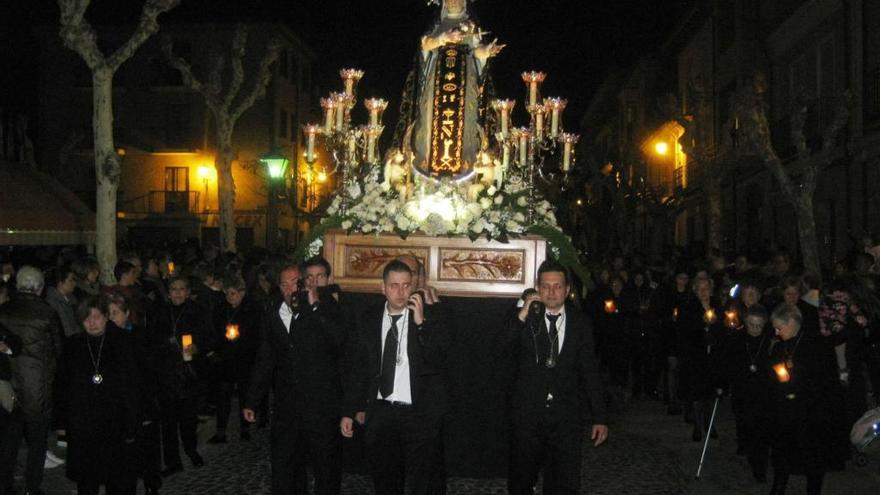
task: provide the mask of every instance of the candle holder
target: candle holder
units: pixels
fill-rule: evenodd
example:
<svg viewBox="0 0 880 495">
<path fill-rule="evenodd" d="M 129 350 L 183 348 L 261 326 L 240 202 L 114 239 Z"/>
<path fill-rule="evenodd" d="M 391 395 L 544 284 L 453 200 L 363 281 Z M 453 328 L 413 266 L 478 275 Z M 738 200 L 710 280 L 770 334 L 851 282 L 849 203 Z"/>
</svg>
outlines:
<svg viewBox="0 0 880 495">
<path fill-rule="evenodd" d="M 234 341 L 238 339 L 240 335 L 239 326 L 238 324 L 227 324 L 225 331 L 225 338 L 230 342 Z"/>
<path fill-rule="evenodd" d="M 618 311 L 616 304 L 616 303 L 613 299 L 609 299 L 604 301 L 604 310 L 607 314 L 611 314 L 619 312 Z"/>
<path fill-rule="evenodd" d="M 740 320 L 738 311 L 734 310 L 726 310 L 725 313 L 725 326 L 731 329 L 736 329 L 742 326 Z"/>
<path fill-rule="evenodd" d="M 389 103 L 386 100 L 378 98 L 371 98 L 364 101 L 364 105 L 368 112 L 370 117 L 370 126 L 379 126 L 382 122 L 382 116 Z"/>
<path fill-rule="evenodd" d="M 782 383 L 786 383 L 790 381 L 791 377 L 788 368 L 785 363 L 778 363 L 773 366 L 773 369 L 779 382 Z"/>
<path fill-rule="evenodd" d="M 181 334 L 181 344 L 183 360 L 187 362 L 192 360 L 193 356 L 192 348 L 193 342 L 193 338 L 191 334 Z"/>
<path fill-rule="evenodd" d="M 345 94 L 351 97 L 355 97 L 356 86 L 365 74 L 363 70 L 349 68 L 340 70 L 340 76 L 343 81 Z"/>
<path fill-rule="evenodd" d="M 535 71 L 522 72 L 522 78 L 527 88 L 527 95 L 528 107 L 526 108 L 536 105 L 539 100 L 539 96 L 540 92 L 539 89 L 546 77 L 546 73 Z"/>
<path fill-rule="evenodd" d="M 703 321 L 707 324 L 712 324 L 716 322 L 717 321 L 717 317 L 716 312 L 712 308 L 705 310 L 703 317 Z"/>
</svg>

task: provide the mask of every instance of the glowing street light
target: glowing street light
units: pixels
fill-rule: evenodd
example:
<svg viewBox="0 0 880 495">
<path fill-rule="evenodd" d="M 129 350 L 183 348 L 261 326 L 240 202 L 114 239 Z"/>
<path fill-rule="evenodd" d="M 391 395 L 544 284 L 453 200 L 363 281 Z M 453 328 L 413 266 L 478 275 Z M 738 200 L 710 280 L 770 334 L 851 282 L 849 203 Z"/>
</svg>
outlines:
<svg viewBox="0 0 880 495">
<path fill-rule="evenodd" d="M 657 154 L 661 155 L 665 155 L 667 154 L 669 150 L 669 146 L 667 142 L 663 141 L 660 141 L 655 144 L 655 150 Z"/>
</svg>

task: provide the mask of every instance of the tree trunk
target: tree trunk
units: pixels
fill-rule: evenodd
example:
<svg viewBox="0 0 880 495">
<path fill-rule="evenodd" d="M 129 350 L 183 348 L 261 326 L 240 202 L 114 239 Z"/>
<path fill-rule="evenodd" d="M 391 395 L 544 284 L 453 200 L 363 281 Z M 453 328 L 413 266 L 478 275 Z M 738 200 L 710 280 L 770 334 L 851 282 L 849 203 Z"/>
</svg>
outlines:
<svg viewBox="0 0 880 495">
<path fill-rule="evenodd" d="M 800 194 L 799 198 L 791 203 L 794 205 L 797 220 L 798 232 L 805 272 L 810 272 L 817 275 L 821 275 L 821 271 L 818 252 L 818 241 L 816 231 L 816 225 L 813 204 L 812 191 Z"/>
<path fill-rule="evenodd" d="M 706 182 L 706 189 L 708 200 L 708 247 L 720 251 L 722 247 L 722 232 L 723 228 L 722 209 L 722 195 L 721 178 L 716 166 L 711 168 L 713 168 Z"/>
<path fill-rule="evenodd" d="M 116 240 L 116 212 L 117 192 L 120 174 L 119 158 L 115 150 L 113 138 L 112 85 L 114 72 L 108 68 L 98 68 L 93 71 L 93 117 L 94 151 L 96 178 L 96 250 L 97 260 L 101 270 L 101 282 L 106 285 L 115 284 L 114 268 L 117 261 Z"/>
<path fill-rule="evenodd" d="M 218 188 L 219 218 L 221 249 L 225 252 L 236 252 L 236 230 L 234 210 L 235 198 L 235 186 L 232 171 L 232 162 L 235 156 L 232 145 L 232 133 L 231 128 L 227 130 L 225 124 L 218 119 L 218 151 L 215 161 L 215 167 L 217 172 Z"/>
</svg>

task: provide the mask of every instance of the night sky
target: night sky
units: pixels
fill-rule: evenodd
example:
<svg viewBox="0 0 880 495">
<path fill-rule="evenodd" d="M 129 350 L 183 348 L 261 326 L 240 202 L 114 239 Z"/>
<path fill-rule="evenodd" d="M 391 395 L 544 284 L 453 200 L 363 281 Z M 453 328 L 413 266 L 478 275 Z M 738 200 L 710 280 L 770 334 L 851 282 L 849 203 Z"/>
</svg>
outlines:
<svg viewBox="0 0 880 495">
<path fill-rule="evenodd" d="M 524 87 L 518 74 L 524 70 L 541 70 L 549 73 L 542 92 L 546 96 L 561 96 L 570 99 L 565 121 L 569 129 L 574 127 L 605 74 L 614 66 L 626 66 L 661 44 L 678 21 L 686 0 L 647 2 L 632 0 L 547 0 L 543 1 L 479 0 L 471 5 L 482 27 L 508 46 L 494 62 L 493 71 L 499 96 L 517 99 L 520 120 Z M 330 0 L 308 1 L 254 0 L 184 0 L 179 8 L 160 18 L 160 22 L 260 20 L 282 19 L 319 55 L 312 74 L 321 94 L 338 89 L 338 68 L 345 66 L 364 69 L 367 74 L 360 87 L 359 97 L 377 96 L 392 100 L 387 120 L 396 119 L 396 107 L 406 74 L 410 70 L 420 37 L 428 28 L 440 9 L 427 6 L 425 0 Z M 39 0 L 35 2 L 1 2 L 2 42 L 17 49 L 1 56 L 3 67 L 0 83 L 7 89 L 2 97 L 7 106 L 36 105 L 36 94 L 27 88 L 33 88 L 35 51 L 31 30 L 35 24 L 57 29 L 58 7 L 55 1 Z M 88 15 L 95 24 L 135 22 L 142 2 L 138 0 L 94 0 Z"/>
</svg>

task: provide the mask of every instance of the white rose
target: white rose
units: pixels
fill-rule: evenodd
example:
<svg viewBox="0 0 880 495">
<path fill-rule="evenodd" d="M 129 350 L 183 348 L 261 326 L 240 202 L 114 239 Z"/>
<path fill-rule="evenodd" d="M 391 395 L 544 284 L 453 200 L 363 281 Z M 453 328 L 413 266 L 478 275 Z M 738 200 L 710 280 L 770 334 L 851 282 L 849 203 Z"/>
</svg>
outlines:
<svg viewBox="0 0 880 495">
<path fill-rule="evenodd" d="M 501 205 L 504 199 L 502 195 L 499 195 L 494 198 L 494 204 L 497 205 Z"/>
<path fill-rule="evenodd" d="M 383 182 L 380 187 L 381 187 L 381 190 L 386 192 L 390 190 L 391 188 L 391 184 L 388 182 Z"/>
<path fill-rule="evenodd" d="M 479 199 L 479 206 L 484 210 L 488 209 L 490 208 L 492 204 L 492 200 L 490 198 L 484 197 Z"/>
<path fill-rule="evenodd" d="M 407 217 L 403 216 L 402 216 L 398 218 L 397 222 L 397 226 L 400 230 L 407 231 L 409 230 L 411 226 L 411 222 L 410 221 Z"/>
<path fill-rule="evenodd" d="M 519 232 L 521 228 L 520 225 L 512 220 L 508 220 L 505 225 L 505 230 L 509 232 Z"/>
<path fill-rule="evenodd" d="M 361 228 L 361 232 L 364 233 L 369 233 L 373 231 L 374 227 L 372 224 L 366 223 Z"/>
<path fill-rule="evenodd" d="M 519 223 L 523 223 L 526 219 L 524 214 L 517 212 L 512 219 Z"/>
<path fill-rule="evenodd" d="M 490 186 L 486 193 L 490 196 L 494 196 L 497 191 L 496 187 L 493 185 L 494 186 Z"/>
<path fill-rule="evenodd" d="M 520 196 L 517 200 L 517 205 L 521 207 L 526 207 L 528 204 L 528 199 L 524 196 Z"/>
<path fill-rule="evenodd" d="M 482 231 L 486 229 L 486 224 L 484 220 L 482 218 L 478 219 L 477 219 L 471 227 L 470 230 L 474 232 L 475 233 L 479 233 L 484 232 Z"/>
<path fill-rule="evenodd" d="M 341 223 L 341 227 L 345 230 L 347 230 L 351 229 L 352 225 L 352 221 L 348 220 L 346 220 Z"/>
</svg>

